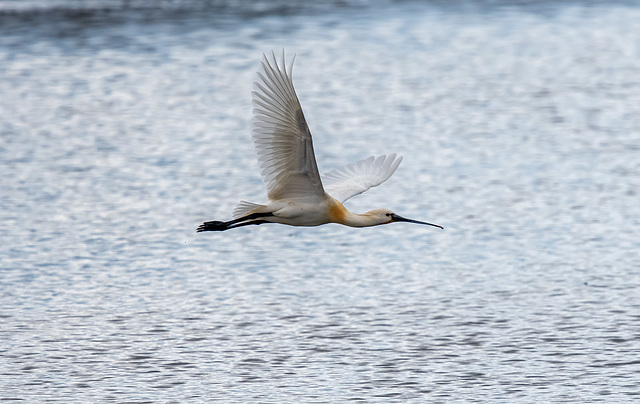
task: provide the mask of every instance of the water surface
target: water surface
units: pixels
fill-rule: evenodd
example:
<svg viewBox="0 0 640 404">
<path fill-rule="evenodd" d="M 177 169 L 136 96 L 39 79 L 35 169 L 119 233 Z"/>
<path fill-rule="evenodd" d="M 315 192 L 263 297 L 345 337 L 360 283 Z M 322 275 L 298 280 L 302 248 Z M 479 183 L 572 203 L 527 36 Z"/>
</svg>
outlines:
<svg viewBox="0 0 640 404">
<path fill-rule="evenodd" d="M 249 5 L 177 2 L 176 9 L 64 1 L 51 8 L 37 2 L 0 1 L 0 322 L 0 396 L 1 400 L 84 402 L 478 402 L 631 402 L 638 399 L 640 372 L 640 211 L 637 192 L 640 186 L 640 10 L 636 2 L 596 3 L 501 2 L 333 4 L 305 8 L 284 2 Z M 322 172 L 374 154 L 399 152 L 406 158 L 389 182 L 347 202 L 356 213 L 385 206 L 402 215 L 443 225 L 446 230 L 401 224 L 356 230 L 335 225 L 309 229 L 270 225 L 247 227 L 219 234 L 194 232 L 203 220 L 227 219 L 240 198 L 260 203 L 266 197 L 250 139 L 250 91 L 262 52 L 285 47 L 288 56 L 297 53 L 294 80 L 314 138 L 319 167 Z"/>
</svg>

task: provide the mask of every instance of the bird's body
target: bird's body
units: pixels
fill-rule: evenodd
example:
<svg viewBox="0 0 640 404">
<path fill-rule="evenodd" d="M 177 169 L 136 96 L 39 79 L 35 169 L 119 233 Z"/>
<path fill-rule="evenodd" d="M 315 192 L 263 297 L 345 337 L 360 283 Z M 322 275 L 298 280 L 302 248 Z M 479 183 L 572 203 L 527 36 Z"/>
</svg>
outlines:
<svg viewBox="0 0 640 404">
<path fill-rule="evenodd" d="M 299 226 L 317 226 L 333 222 L 338 224 L 343 217 L 346 211 L 343 205 L 331 197 L 327 195 L 327 197 L 315 202 L 289 202 L 275 201 L 266 206 L 266 211 L 273 211 L 274 217 L 271 221 L 278 223 Z"/>
<path fill-rule="evenodd" d="M 266 214 L 271 213 L 274 215 L 267 220 L 270 222 L 298 226 L 317 226 L 329 223 L 336 223 L 354 227 L 365 227 L 380 223 L 376 223 L 379 217 L 371 212 L 363 215 L 356 214 L 347 210 L 344 205 L 329 195 L 325 193 L 324 197 L 319 198 L 319 200 L 311 202 L 301 201 L 271 201 L 267 204 L 253 210 L 247 214 Z M 388 222 L 390 221 L 387 217 L 383 222 Z"/>
<path fill-rule="evenodd" d="M 274 56 L 271 62 L 264 56 L 261 64 L 262 70 L 258 72 L 259 80 L 254 83 L 253 100 L 254 109 L 253 138 L 263 178 L 267 185 L 268 203 L 258 204 L 241 201 L 234 211 L 234 219 L 230 221 L 208 221 L 198 227 L 197 231 L 222 231 L 237 227 L 267 223 L 277 223 L 295 226 L 317 226 L 329 223 L 336 223 L 353 227 L 367 227 L 399 221 L 418 223 L 443 228 L 438 225 L 403 218 L 386 209 L 376 209 L 363 214 L 356 214 L 347 210 L 342 203 L 348 199 L 386 181 L 396 170 L 402 159 L 394 154 L 368 158 L 320 176 L 316 163 L 311 135 L 294 89 L 291 77 L 293 62 L 286 71 L 283 51 L 281 67 Z"/>
</svg>

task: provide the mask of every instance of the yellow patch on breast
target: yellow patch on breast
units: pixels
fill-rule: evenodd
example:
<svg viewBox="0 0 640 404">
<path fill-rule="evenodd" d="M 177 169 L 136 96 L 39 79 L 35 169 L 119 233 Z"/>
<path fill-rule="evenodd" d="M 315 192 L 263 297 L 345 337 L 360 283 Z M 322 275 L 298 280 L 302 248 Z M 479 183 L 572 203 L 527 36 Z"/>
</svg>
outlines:
<svg viewBox="0 0 640 404">
<path fill-rule="evenodd" d="M 347 212 L 346 208 L 339 202 L 337 200 L 333 200 L 330 206 L 329 211 L 330 218 L 331 222 L 340 223 L 344 223 L 346 218 Z"/>
</svg>

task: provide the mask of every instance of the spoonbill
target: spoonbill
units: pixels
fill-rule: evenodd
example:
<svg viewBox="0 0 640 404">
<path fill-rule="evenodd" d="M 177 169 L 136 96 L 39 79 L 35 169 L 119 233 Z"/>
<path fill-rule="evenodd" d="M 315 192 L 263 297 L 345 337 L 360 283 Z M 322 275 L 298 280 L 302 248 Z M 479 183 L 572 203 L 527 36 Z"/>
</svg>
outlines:
<svg viewBox="0 0 640 404">
<path fill-rule="evenodd" d="M 361 214 L 352 213 L 342 205 L 346 200 L 384 182 L 395 172 L 403 157 L 394 154 L 371 157 L 329 172 L 321 176 L 318 171 L 310 132 L 293 85 L 292 76 L 294 57 L 287 70 L 283 51 L 280 66 L 273 51 L 271 61 L 264 54 L 252 94 L 253 116 L 252 138 L 257 153 L 263 179 L 267 188 L 268 202 L 261 204 L 242 201 L 237 205 L 233 213 L 234 219 L 229 221 L 206 221 L 197 228 L 197 232 L 212 231 L 223 231 L 243 226 L 267 223 L 277 223 L 295 226 L 317 226 L 329 223 L 336 223 L 353 227 L 366 227 L 398 222 L 415 223 L 443 228 L 438 225 L 405 218 L 387 209 L 377 209 Z"/>
</svg>

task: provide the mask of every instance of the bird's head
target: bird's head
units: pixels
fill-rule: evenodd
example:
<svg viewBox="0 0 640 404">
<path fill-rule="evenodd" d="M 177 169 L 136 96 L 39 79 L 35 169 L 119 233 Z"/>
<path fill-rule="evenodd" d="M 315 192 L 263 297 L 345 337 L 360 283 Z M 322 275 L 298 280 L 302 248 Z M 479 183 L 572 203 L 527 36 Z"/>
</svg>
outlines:
<svg viewBox="0 0 640 404">
<path fill-rule="evenodd" d="M 386 224 L 394 222 L 407 222 L 428 225 L 436 227 L 443 229 L 443 227 L 439 225 L 405 218 L 387 209 L 376 209 L 368 212 L 365 214 L 371 217 L 376 219 L 377 224 Z"/>
</svg>

